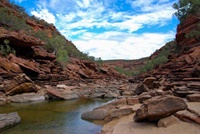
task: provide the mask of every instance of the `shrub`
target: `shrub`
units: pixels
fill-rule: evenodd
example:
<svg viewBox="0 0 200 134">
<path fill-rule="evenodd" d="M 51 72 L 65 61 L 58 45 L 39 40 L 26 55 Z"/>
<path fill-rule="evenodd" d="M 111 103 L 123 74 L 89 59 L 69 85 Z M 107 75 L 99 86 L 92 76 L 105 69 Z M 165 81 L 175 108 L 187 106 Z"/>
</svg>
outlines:
<svg viewBox="0 0 200 134">
<path fill-rule="evenodd" d="M 200 34 L 200 23 L 196 26 L 198 27 L 190 32 L 191 33 L 186 34 L 186 38 L 195 38 L 196 40 L 196 41 L 200 42 L 199 36 Z"/>
<path fill-rule="evenodd" d="M 75 46 L 70 40 L 67 44 L 68 44 L 67 47 L 68 53 L 70 57 L 78 58 L 81 59 L 86 60 L 95 61 L 95 57 L 91 56 L 90 57 L 88 53 L 84 53 L 78 50 Z"/>
<path fill-rule="evenodd" d="M 64 36 L 63 36 L 57 31 L 55 31 L 49 34 L 53 34 L 51 36 L 45 31 L 40 31 L 34 32 L 32 27 L 27 24 L 25 19 L 31 19 L 39 24 L 43 25 L 46 28 L 52 27 L 52 24 L 50 24 L 45 21 L 38 18 L 34 16 L 31 17 L 26 14 L 24 8 L 14 4 L 15 3 L 12 3 L 8 0 L 15 11 L 19 11 L 17 15 L 13 13 L 13 9 L 12 9 L 9 7 L 0 7 L 0 25 L 4 27 L 5 29 L 10 30 L 14 30 L 19 31 L 17 30 L 22 30 L 27 33 L 27 34 L 38 38 L 42 40 L 46 43 L 45 48 L 50 51 L 53 52 L 57 52 L 57 61 L 61 62 L 64 66 L 64 62 L 67 62 L 68 60 L 68 56 L 74 57 L 82 59 L 90 60 L 94 61 L 95 58 L 93 56 L 89 56 L 87 53 L 83 53 L 78 50 L 74 45 L 72 42 L 66 40 Z M 6 50 L 10 48 L 6 46 L 8 45 L 1 45 L 2 54 Z"/>
<path fill-rule="evenodd" d="M 133 76 L 138 75 L 142 73 L 146 73 L 146 72 L 150 71 L 156 67 L 167 62 L 168 61 L 168 57 L 170 53 L 177 53 L 179 48 L 177 46 L 179 45 L 176 45 L 175 41 L 171 41 L 167 43 L 166 44 L 161 50 L 158 55 L 151 60 L 148 60 L 146 64 L 138 70 L 133 72 L 133 74 L 132 72 Z"/>
<path fill-rule="evenodd" d="M 9 55 L 11 53 L 15 55 L 16 53 L 16 51 L 12 48 L 9 46 L 9 42 L 10 44 L 9 40 L 4 40 L 4 45 L 0 44 L 0 54 L 4 56 Z"/>
<path fill-rule="evenodd" d="M 103 63 L 103 59 L 102 61 L 101 57 L 97 58 L 95 58 L 95 63 L 97 63 L 99 68 L 102 67 Z"/>
<path fill-rule="evenodd" d="M 46 44 L 45 48 L 52 51 L 57 51 L 59 47 L 60 48 L 61 46 L 65 46 L 66 44 L 66 42 L 65 37 L 57 34 L 54 34 L 53 37 L 48 37 L 48 33 L 45 31 L 39 31 L 33 34 L 33 36 L 34 36 L 38 38 L 39 38 L 46 43 Z"/>
<path fill-rule="evenodd" d="M 64 67 L 68 61 L 69 60 L 68 55 L 68 54 L 65 48 L 59 48 L 56 54 L 57 57 L 57 61 Z"/>
<path fill-rule="evenodd" d="M 173 4 L 173 8 L 177 10 L 175 13 L 175 16 L 179 19 L 180 23 L 184 23 L 182 22 L 186 19 L 187 15 L 192 14 L 196 16 L 200 19 L 200 1 L 198 0 L 179 0 L 178 2 Z"/>
<path fill-rule="evenodd" d="M 57 61 L 63 65 L 63 67 L 68 60 L 68 51 L 67 49 L 65 37 L 57 34 L 54 34 L 53 37 L 48 37 L 48 36 L 47 32 L 43 31 L 39 31 L 35 33 L 34 36 L 41 39 L 42 40 L 46 43 L 45 48 L 50 51 L 52 52 L 56 51 L 56 53 Z"/>
<path fill-rule="evenodd" d="M 140 72 L 137 70 L 127 70 L 120 66 L 116 66 L 115 69 L 117 72 L 123 74 L 127 76 L 135 76 L 141 73 L 142 72 Z"/>
<path fill-rule="evenodd" d="M 26 23 L 25 19 L 21 18 L 20 18 L 16 16 L 12 13 L 9 11 L 10 10 L 4 7 L 0 7 L 0 22 L 6 26 L 5 28 L 9 30 L 17 30 L 15 31 L 21 30 L 28 31 L 33 29 L 28 25 Z"/>
</svg>

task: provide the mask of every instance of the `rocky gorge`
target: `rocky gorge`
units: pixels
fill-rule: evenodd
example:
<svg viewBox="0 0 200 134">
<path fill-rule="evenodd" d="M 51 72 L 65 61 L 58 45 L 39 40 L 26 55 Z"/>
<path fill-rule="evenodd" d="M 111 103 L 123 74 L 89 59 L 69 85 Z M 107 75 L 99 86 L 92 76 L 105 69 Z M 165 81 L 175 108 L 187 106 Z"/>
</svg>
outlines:
<svg viewBox="0 0 200 134">
<path fill-rule="evenodd" d="M 16 54 L 0 55 L 0 104 L 3 105 L 11 103 L 26 103 L 49 100 L 70 100 L 83 98 L 88 99 L 103 98 L 116 98 L 113 102 L 96 108 L 91 111 L 84 112 L 81 116 L 82 119 L 91 121 L 100 120 L 104 120 L 106 123 L 102 129 L 102 134 L 114 134 L 145 133 L 147 132 L 163 134 L 174 133 L 186 133 L 199 134 L 200 126 L 200 45 L 199 41 L 193 38 L 185 38 L 185 35 L 197 27 L 200 20 L 193 16 L 189 16 L 183 25 L 178 25 L 176 37 L 176 41 L 179 47 L 179 53 L 171 54 L 167 63 L 161 65 L 157 68 L 147 74 L 142 74 L 135 77 L 127 77 L 117 72 L 114 68 L 115 64 L 112 63 L 98 64 L 92 61 L 81 59 L 71 56 L 65 68 L 55 59 L 57 58 L 55 53 L 47 50 L 45 47 L 45 42 L 38 38 L 31 35 L 27 35 L 23 30 L 19 31 L 6 29 L 4 23 L 0 22 L 0 44 L 3 44 L 4 40 L 9 40 L 9 45 L 16 50 Z M 17 113 L 11 113 L 7 114 L 3 113 L 0 116 L 0 131 L 15 124 L 20 122 L 20 118 Z M 47 31 L 50 37 L 57 31 L 55 27 L 51 25 L 47 27 L 30 19 L 26 19 L 26 24 L 32 27 L 35 31 L 40 30 Z M 16 9 L 5 0 L 0 1 L 0 8 L 5 7 L 9 9 L 14 14 L 19 17 L 20 16 Z M 138 60 L 132 64 L 133 66 L 143 64 L 143 61 Z M 76 49 L 67 39 L 67 44 Z M 130 64 L 124 63 L 128 68 L 131 68 Z M 119 65 L 123 63 L 119 62 Z"/>
</svg>

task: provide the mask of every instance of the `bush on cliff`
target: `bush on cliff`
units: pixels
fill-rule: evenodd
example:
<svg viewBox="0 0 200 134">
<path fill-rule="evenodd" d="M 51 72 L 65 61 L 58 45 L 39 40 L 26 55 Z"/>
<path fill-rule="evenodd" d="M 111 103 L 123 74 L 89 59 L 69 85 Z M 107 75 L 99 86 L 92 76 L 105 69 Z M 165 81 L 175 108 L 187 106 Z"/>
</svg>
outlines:
<svg viewBox="0 0 200 134">
<path fill-rule="evenodd" d="M 11 53 L 15 55 L 16 53 L 16 51 L 12 48 L 9 46 L 9 42 L 10 44 L 9 40 L 4 40 L 4 44 L 0 44 L 0 54 L 4 56 L 9 55 Z"/>
<path fill-rule="evenodd" d="M 60 65 L 64 65 L 66 64 L 68 60 L 68 56 L 67 43 L 65 37 L 61 35 L 55 34 L 52 35 L 52 37 L 49 37 L 47 32 L 43 31 L 39 31 L 35 33 L 34 32 L 34 36 L 41 39 L 42 40 L 46 43 L 45 48 L 49 51 L 53 53 L 54 52 L 56 53 L 57 61 L 62 64 Z"/>
<path fill-rule="evenodd" d="M 187 34 L 186 33 L 186 38 L 193 38 L 198 42 L 200 42 L 199 35 L 200 37 L 200 22 L 197 26 L 197 28 L 193 30 Z"/>
<path fill-rule="evenodd" d="M 175 13 L 175 14 L 181 23 L 183 23 L 187 16 L 192 14 L 194 15 L 200 19 L 200 0 L 180 0 L 176 3 L 174 3 L 173 8 L 177 10 Z"/>
<path fill-rule="evenodd" d="M 178 49 L 179 49 L 178 46 L 179 45 L 176 45 L 175 41 L 171 41 L 167 43 L 166 43 L 164 47 L 163 48 L 159 50 L 158 55 L 157 55 L 152 59 L 147 61 L 145 65 L 139 69 L 135 71 L 131 72 L 128 73 L 131 73 L 133 76 L 138 75 L 144 73 L 145 73 L 152 70 L 160 65 L 161 65 L 167 62 L 168 60 L 168 56 L 172 53 L 177 53 Z"/>
<path fill-rule="evenodd" d="M 21 18 L 20 18 L 16 16 L 11 12 L 10 11 L 8 8 L 4 7 L 0 7 L 0 24 L 4 26 L 4 28 L 6 28 L 8 30 L 14 30 L 18 31 L 19 30 L 23 30 L 27 32 L 31 30 L 33 29 L 28 25 L 27 26 L 25 19 Z"/>
<path fill-rule="evenodd" d="M 181 24 L 182 24 L 189 15 L 191 15 L 196 16 L 200 21 L 200 0 L 180 0 L 176 3 L 174 3 L 173 8 L 177 10 L 175 13 L 175 14 L 179 20 Z M 200 33 L 200 23 L 199 23 L 196 29 L 192 30 L 190 33 L 186 34 L 186 38 L 195 38 L 198 42 L 200 41 L 199 37 Z"/>
<path fill-rule="evenodd" d="M 50 24 L 45 21 L 34 16 L 31 17 L 27 14 L 26 13 L 24 8 L 19 6 L 8 0 L 6 1 L 10 3 L 10 6 L 0 7 L 0 26 L 3 27 L 8 30 L 13 30 L 17 31 L 21 30 L 28 35 L 36 37 L 42 40 L 46 43 L 45 48 L 50 52 L 56 52 L 57 60 L 58 61 L 63 65 L 68 61 L 69 57 L 71 57 L 94 61 L 95 57 L 90 56 L 86 53 L 83 53 L 78 50 L 71 41 L 67 41 L 65 37 L 60 34 L 60 32 L 55 29 L 54 28 L 53 24 Z M 37 25 L 38 24 L 40 28 L 38 29 L 33 29 L 33 27 L 29 25 L 26 20 L 30 20 Z M 8 48 L 7 45 L 3 44 L 2 46 L 1 44 L 1 53 L 5 53 Z"/>
</svg>

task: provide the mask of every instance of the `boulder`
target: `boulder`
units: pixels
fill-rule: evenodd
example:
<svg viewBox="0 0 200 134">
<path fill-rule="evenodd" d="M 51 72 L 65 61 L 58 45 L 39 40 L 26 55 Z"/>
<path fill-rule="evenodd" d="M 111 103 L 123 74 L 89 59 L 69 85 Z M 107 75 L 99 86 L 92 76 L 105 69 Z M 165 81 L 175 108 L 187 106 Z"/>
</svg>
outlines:
<svg viewBox="0 0 200 134">
<path fill-rule="evenodd" d="M 158 121 L 157 126 L 160 127 L 165 127 L 165 128 L 174 124 L 178 123 L 178 119 L 176 117 L 172 116 L 168 116 L 168 117 L 163 118 Z"/>
<path fill-rule="evenodd" d="M 126 115 L 133 112 L 133 109 L 129 107 L 123 108 L 122 109 L 118 108 L 118 107 L 122 106 L 127 105 L 127 101 L 126 98 L 122 98 L 117 100 L 116 100 L 107 104 L 94 109 L 92 111 L 84 112 L 81 116 L 82 119 L 89 120 L 112 120 L 110 119 L 115 118 L 121 116 Z"/>
<path fill-rule="evenodd" d="M 149 89 L 145 84 L 141 83 L 139 84 L 138 85 L 136 89 L 135 88 L 135 93 L 138 95 L 142 94 L 144 92 L 148 92 L 149 90 Z"/>
<path fill-rule="evenodd" d="M 128 115 L 132 113 L 133 113 L 133 109 L 130 107 L 124 107 L 126 108 L 121 108 L 112 110 L 108 113 L 111 113 L 108 115 L 112 118 L 118 118 L 123 116 Z"/>
<path fill-rule="evenodd" d="M 107 104 L 94 109 L 94 110 L 99 109 L 110 109 L 108 110 L 113 109 L 120 106 L 127 105 L 127 99 L 125 98 L 120 98 L 122 99 L 118 99 L 111 102 Z"/>
<path fill-rule="evenodd" d="M 33 83 L 29 82 L 24 82 L 26 83 L 23 83 L 19 85 L 17 85 L 17 86 L 13 88 L 8 91 L 6 91 L 6 95 L 14 95 L 24 93 L 33 92 L 37 92 L 37 89 Z"/>
<path fill-rule="evenodd" d="M 127 104 L 129 105 L 133 105 L 139 103 L 139 101 L 137 97 L 128 97 L 127 100 Z"/>
<path fill-rule="evenodd" d="M 5 88 L 6 95 L 14 95 L 24 93 L 33 92 L 37 92 L 38 90 L 36 86 L 31 80 L 29 77 L 24 74 L 21 74 L 15 77 L 10 81 L 8 81 L 4 82 L 5 85 L 4 89 Z"/>
<path fill-rule="evenodd" d="M 15 73 L 22 73 L 22 71 L 20 67 L 19 68 L 19 64 L 18 66 L 17 64 L 12 62 L 5 58 L 1 57 L 0 58 L 0 66 L 4 69 L 9 72 L 10 71 L 14 72 Z"/>
<path fill-rule="evenodd" d="M 196 78 L 200 77 L 200 63 L 199 63 L 195 65 L 194 66 L 192 70 L 192 76 L 194 77 L 198 77 Z M 200 54 L 200 51 L 199 52 Z"/>
<path fill-rule="evenodd" d="M 0 130 L 7 127 L 12 126 L 20 122 L 21 118 L 19 116 L 17 112 L 12 112 L 14 113 L 4 114 L 0 114 Z"/>
<path fill-rule="evenodd" d="M 182 87 L 177 87 L 173 92 L 175 95 L 181 97 L 185 97 L 192 94 L 198 94 L 199 92 L 200 91 L 196 91 L 192 89 L 185 87 L 186 88 Z"/>
<path fill-rule="evenodd" d="M 76 91 L 72 91 L 58 90 L 48 89 L 46 93 L 49 97 L 49 98 L 55 100 L 53 99 L 57 100 L 61 100 L 59 99 L 63 100 L 67 100 L 78 99 L 79 97 L 78 93 L 74 92 Z"/>
<path fill-rule="evenodd" d="M 143 85 L 144 84 L 150 89 L 154 88 L 154 83 L 156 80 L 156 78 L 152 77 L 148 77 L 144 79 L 146 80 L 143 81 Z"/>
<path fill-rule="evenodd" d="M 96 92 L 90 93 L 92 94 L 88 97 L 93 98 L 104 98 L 104 97 L 106 93 L 107 92 L 101 91 L 103 92 Z"/>
<path fill-rule="evenodd" d="M 9 98 L 11 101 L 12 102 L 20 103 L 29 102 L 44 101 L 45 99 L 44 95 L 42 95 L 34 93 L 25 93 L 23 94 L 12 96 Z"/>
<path fill-rule="evenodd" d="M 200 102 L 200 94 L 190 94 L 192 95 L 187 95 L 187 99 L 192 102 Z"/>
<path fill-rule="evenodd" d="M 200 105 L 198 103 L 194 104 L 198 107 L 194 108 L 198 110 L 198 111 L 194 111 L 196 110 L 188 108 L 187 110 L 180 111 L 175 114 L 175 116 L 182 120 L 186 122 L 192 122 L 196 123 L 200 125 L 200 117 L 199 110 L 198 109 L 200 108 L 198 106 Z"/>
<path fill-rule="evenodd" d="M 34 52 L 33 56 L 36 58 L 48 60 L 52 60 L 51 61 L 56 59 L 56 56 L 54 54 L 50 53 L 49 53 L 44 49 L 41 47 L 32 47 L 32 48 Z"/>
<path fill-rule="evenodd" d="M 0 94 L 0 106 L 2 104 L 6 104 L 7 100 L 5 95 Z"/>
<path fill-rule="evenodd" d="M 162 118 L 173 114 L 177 112 L 178 111 L 183 110 L 187 108 L 187 104 L 181 98 L 170 96 L 166 96 L 166 97 L 154 99 L 151 99 L 145 102 L 136 112 L 134 119 L 136 122 L 140 122 L 145 120 L 152 121 L 156 121 Z"/>
<path fill-rule="evenodd" d="M 140 103 L 142 103 L 147 100 L 152 98 L 152 96 L 146 92 L 142 93 L 140 96 L 139 94 L 139 98 L 138 98 Z"/>
<path fill-rule="evenodd" d="M 117 100 L 116 100 L 108 104 L 109 105 L 117 106 L 120 105 L 127 105 L 127 101 L 126 98 L 122 98 Z"/>
<path fill-rule="evenodd" d="M 107 109 L 96 109 L 91 111 L 85 112 L 81 115 L 81 117 L 82 119 L 87 120 L 104 120 L 108 115 L 109 110 Z"/>
<path fill-rule="evenodd" d="M 104 96 L 104 98 L 117 98 L 120 94 L 118 92 L 114 92 L 108 91 Z"/>
</svg>

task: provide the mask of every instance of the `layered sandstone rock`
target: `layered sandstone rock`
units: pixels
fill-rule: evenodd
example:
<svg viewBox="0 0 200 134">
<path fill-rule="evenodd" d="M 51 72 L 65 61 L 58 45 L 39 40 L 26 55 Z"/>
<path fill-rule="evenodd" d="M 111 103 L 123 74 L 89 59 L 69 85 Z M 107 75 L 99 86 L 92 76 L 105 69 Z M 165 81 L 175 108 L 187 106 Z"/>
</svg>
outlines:
<svg viewBox="0 0 200 134">
<path fill-rule="evenodd" d="M 9 31 L 1 27 L 0 28 L 0 40 L 4 40 L 6 39 L 10 41 L 11 45 L 20 46 L 29 47 L 33 46 L 46 45 L 44 44 L 46 43 L 41 40 L 32 36 L 29 36 L 23 33 L 21 33 L 13 31 Z"/>
<path fill-rule="evenodd" d="M 152 121 L 156 121 L 162 118 L 173 114 L 178 111 L 183 110 L 187 108 L 187 104 L 180 98 L 170 96 L 168 97 L 164 97 L 162 98 L 149 100 L 142 105 L 136 112 L 134 119 L 136 122 L 140 122 L 146 120 Z"/>
<path fill-rule="evenodd" d="M 8 80 L 4 82 L 5 86 L 4 85 L 4 90 L 7 96 L 8 95 L 14 95 L 22 93 L 35 92 L 39 91 L 38 90 L 36 86 L 32 80 L 27 76 L 24 74 L 20 74 L 22 75 L 19 75 L 15 77 L 12 80 Z"/>
</svg>

